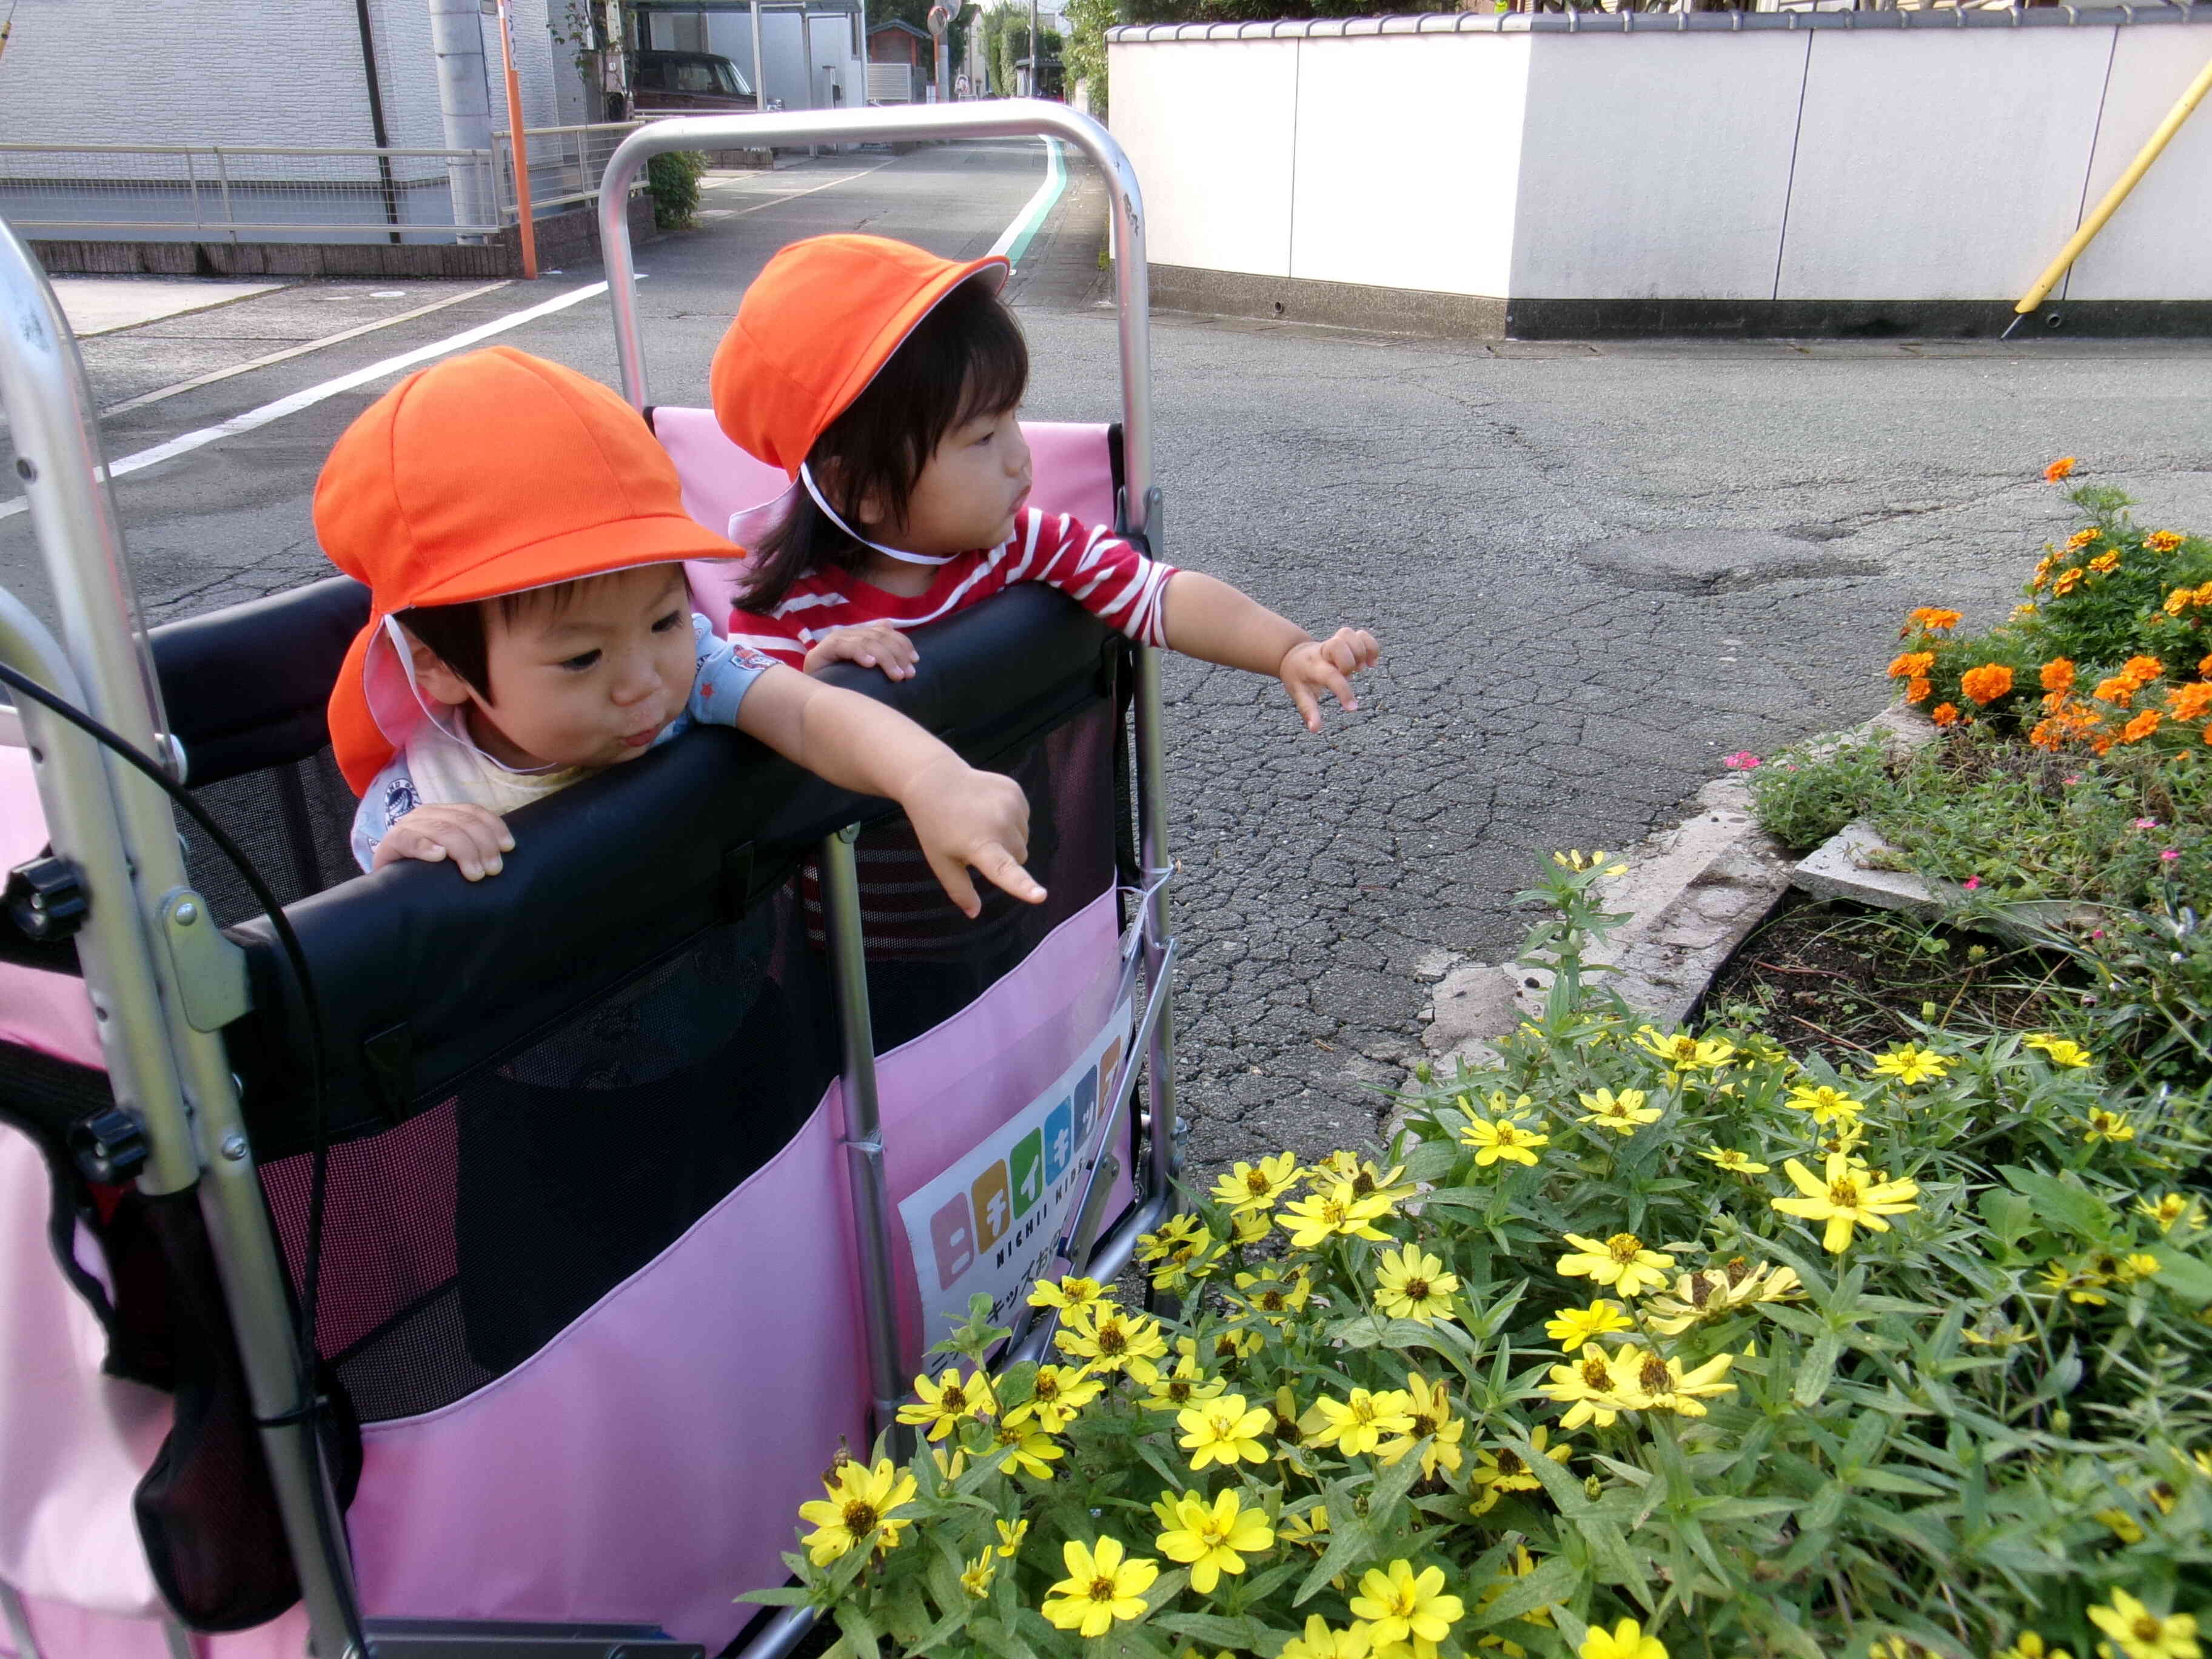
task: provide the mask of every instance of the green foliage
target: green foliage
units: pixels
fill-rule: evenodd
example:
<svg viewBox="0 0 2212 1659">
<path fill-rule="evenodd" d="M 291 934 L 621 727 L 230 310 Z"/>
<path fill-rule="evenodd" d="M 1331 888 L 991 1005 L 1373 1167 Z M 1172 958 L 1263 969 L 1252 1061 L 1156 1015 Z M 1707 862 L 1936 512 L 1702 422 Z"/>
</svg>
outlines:
<svg viewBox="0 0 2212 1659">
<path fill-rule="evenodd" d="M 867 11 L 871 28 L 887 20 L 902 21 L 927 34 L 928 30 L 927 15 L 937 0 L 872 0 Z M 981 7 L 973 0 L 963 4 L 947 3 L 951 16 L 946 33 L 949 59 L 956 73 L 966 59 L 968 34 L 981 14 Z M 939 95 L 950 97 L 949 88 Z"/>
<path fill-rule="evenodd" d="M 699 180 L 708 164 L 705 155 L 697 152 L 673 151 L 652 156 L 647 164 L 647 191 L 653 200 L 655 228 L 663 231 L 694 228 L 701 196 Z"/>
<path fill-rule="evenodd" d="M 946 1656 L 1220 1653 L 1285 1659 L 1310 1618 L 1389 1648 L 1388 1577 L 1429 1585 L 1421 1652 L 1587 1655 L 1586 1631 L 1632 1618 L 1679 1656 L 1985 1657 L 2032 1630 L 2079 1655 L 2098 1651 L 2090 1613 L 2139 1596 L 2153 1618 L 2212 1613 L 2211 1231 L 2190 1187 L 2207 1146 L 2203 1100 L 2115 1085 L 2089 1054 L 2043 1036 L 1934 1037 L 1841 1072 L 1739 1031 L 1658 1032 L 1595 977 L 1589 947 L 1611 925 L 1596 889 L 1612 866 L 1563 855 L 1529 897 L 1550 908 L 1522 963 L 1550 983 L 1541 1015 L 1502 1042 L 1498 1067 L 1428 1082 L 1382 1169 L 1341 1153 L 1301 1170 L 1288 1155 L 1231 1170 L 1139 1251 L 1179 1311 L 1157 1322 L 1073 1281 L 1039 1297 L 1082 1302 L 1055 1333 L 1059 1370 L 1014 1365 L 987 1395 L 974 1376 L 919 1380 L 933 1442 L 903 1474 L 887 1462 L 872 1473 L 896 1536 L 839 1544 L 836 1504 L 819 1506 L 791 1598 L 832 1611 L 845 1656 L 888 1650 Z M 1061 1627 L 1109 1539 L 1132 1559 L 1096 1642 Z M 1209 1563 L 1188 1522 L 1194 1505 L 1234 1500 L 1244 1540 Z M 984 1305 L 950 1346 L 973 1367 L 999 1339 Z M 1194 1468 L 1200 1448 L 1224 1437 L 1249 1447 Z M 1054 1416 L 1048 1402 L 1094 1381 L 1098 1395 Z M 1881 1210 L 1836 1233 L 1835 1203 Z M 1611 1327 L 1586 1346 L 1576 1319 Z"/>
<path fill-rule="evenodd" d="M 1753 770 L 1749 781 L 1754 813 L 1761 826 L 1794 852 L 1808 852 L 1839 831 L 1845 823 L 1865 814 L 1889 778 L 1881 748 L 1876 742 L 1848 741 L 1784 750 Z"/>
<path fill-rule="evenodd" d="M 1086 112 L 1103 119 L 1109 114 L 1108 59 L 1104 32 L 1121 21 L 1119 0 L 1067 0 L 1062 14 L 1070 28 L 1062 57 L 1070 98 L 1078 82 L 1088 83 L 1091 106 Z"/>
</svg>

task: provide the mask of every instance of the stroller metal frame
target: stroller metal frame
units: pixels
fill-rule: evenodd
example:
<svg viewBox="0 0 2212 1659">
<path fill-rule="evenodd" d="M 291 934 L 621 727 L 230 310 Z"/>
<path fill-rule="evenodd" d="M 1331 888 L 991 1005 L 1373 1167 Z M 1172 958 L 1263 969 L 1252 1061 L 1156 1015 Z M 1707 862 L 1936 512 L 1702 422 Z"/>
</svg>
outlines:
<svg viewBox="0 0 2212 1659">
<path fill-rule="evenodd" d="M 341 1516 L 313 1437 L 289 1291 L 220 1029 L 247 1008 L 241 960 L 187 878 L 168 799 L 161 788 L 75 727 L 28 701 L 15 710 L 33 757 L 56 855 L 76 866 L 94 902 L 76 942 L 114 1098 L 142 1127 L 148 1156 L 137 1184 L 151 1194 L 198 1190 L 319 1659 L 365 1659 L 374 1650 L 606 1653 L 612 1633 L 574 1629 L 549 1648 L 546 1630 L 406 1620 L 379 1632 L 362 1625 Z M 125 559 L 91 400 L 73 335 L 37 262 L 9 228 L 0 227 L 0 391 L 61 629 L 58 641 L 15 597 L 0 589 L 0 659 L 68 700 L 182 777 Z M 632 254 L 621 204 L 649 157 L 672 149 L 884 140 L 1057 137 L 1096 161 L 1113 186 L 1126 483 L 1117 528 L 1158 552 L 1159 495 L 1151 479 L 1146 274 L 1141 198 L 1127 158 L 1098 124 L 1055 104 L 1015 100 L 986 106 L 675 119 L 635 131 L 610 160 L 601 194 L 601 224 L 624 393 L 641 408 L 646 393 Z M 1177 1148 L 1168 978 L 1172 969 L 1159 653 L 1138 651 L 1135 701 L 1142 951 L 1147 994 L 1097 1146 L 1104 1164 L 1141 1050 L 1147 1074 L 1146 1178 L 1139 1203 L 1094 1246 L 1097 1195 L 1118 1171 L 1101 1167 L 1060 1243 L 1070 1267 L 1110 1279 L 1166 1211 Z M 822 864 L 837 992 L 863 1309 L 878 1428 L 891 1425 L 901 1395 L 890 1236 L 851 826 L 823 842 Z M 748 1647 L 757 1659 L 786 1653 L 811 1619 L 797 1608 L 773 1621 Z M 1048 1324 L 1019 1331 L 1012 1352 L 1036 1354 L 1049 1340 Z M 636 1653 L 660 1645 L 622 1632 Z"/>
</svg>

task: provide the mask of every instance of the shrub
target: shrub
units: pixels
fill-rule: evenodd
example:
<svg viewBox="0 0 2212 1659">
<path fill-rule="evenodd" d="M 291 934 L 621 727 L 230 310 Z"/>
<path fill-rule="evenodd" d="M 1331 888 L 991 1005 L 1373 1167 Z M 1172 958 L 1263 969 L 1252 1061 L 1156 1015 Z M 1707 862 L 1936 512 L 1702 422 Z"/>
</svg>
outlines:
<svg viewBox="0 0 2212 1659">
<path fill-rule="evenodd" d="M 656 229 L 666 231 L 693 228 L 701 197 L 699 180 L 707 166 L 707 156 L 697 152 L 672 151 L 653 156 L 647 164 L 647 189 L 653 201 Z"/>
<path fill-rule="evenodd" d="M 1610 924 L 1593 889 L 1616 865 L 1564 854 L 1535 895 L 1553 908 L 1522 961 L 1552 975 L 1542 1016 L 1503 1042 L 1501 1065 L 1421 1089 L 1382 1168 L 1344 1152 L 1301 1170 L 1290 1154 L 1236 1167 L 1140 1247 L 1155 1289 L 1183 1303 L 1155 1316 L 1122 1308 L 1110 1289 L 1075 1279 L 1040 1284 L 1031 1302 L 1058 1320 L 1053 1362 L 984 1377 L 988 1305 L 939 1352 L 951 1358 L 900 1415 L 929 1436 L 920 1455 L 840 1463 L 790 1562 L 801 1586 L 749 1599 L 823 1606 L 841 1626 L 839 1652 L 1065 1656 L 1085 1652 L 1315 1656 L 1727 1655 L 1969 1659 L 2116 1638 L 2129 1654 L 2184 1655 L 2212 1600 L 2212 1414 L 2201 1385 L 2212 1354 L 2205 1206 L 2181 1182 L 2205 1145 L 2197 1104 L 2112 1086 L 2088 1052 L 2046 1035 L 1913 1042 L 1842 1073 L 1736 1031 L 1658 1031 L 1589 975 L 1587 948 Z"/>
</svg>

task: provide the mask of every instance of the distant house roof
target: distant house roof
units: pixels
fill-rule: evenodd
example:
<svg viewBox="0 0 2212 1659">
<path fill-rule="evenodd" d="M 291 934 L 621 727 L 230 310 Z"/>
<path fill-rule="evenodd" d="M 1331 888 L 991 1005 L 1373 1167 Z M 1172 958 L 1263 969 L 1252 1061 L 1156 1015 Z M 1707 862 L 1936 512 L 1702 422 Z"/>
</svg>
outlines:
<svg viewBox="0 0 2212 1659">
<path fill-rule="evenodd" d="M 928 42 L 933 38 L 926 31 L 900 19 L 891 19 L 871 25 L 868 32 L 871 37 L 878 34 L 893 31 L 902 32 Z"/>
</svg>

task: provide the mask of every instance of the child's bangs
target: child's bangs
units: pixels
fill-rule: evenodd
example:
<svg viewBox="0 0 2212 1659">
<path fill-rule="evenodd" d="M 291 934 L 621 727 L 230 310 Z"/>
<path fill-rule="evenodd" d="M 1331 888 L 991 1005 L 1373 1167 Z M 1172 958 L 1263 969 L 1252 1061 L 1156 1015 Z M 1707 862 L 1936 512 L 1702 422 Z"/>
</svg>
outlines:
<svg viewBox="0 0 2212 1659">
<path fill-rule="evenodd" d="M 1030 366 L 1025 341 L 1011 310 L 977 281 L 966 285 L 976 300 L 962 306 L 958 331 L 966 370 L 952 426 L 958 426 L 975 418 L 1001 415 L 1018 407 L 1024 397 Z"/>
</svg>

